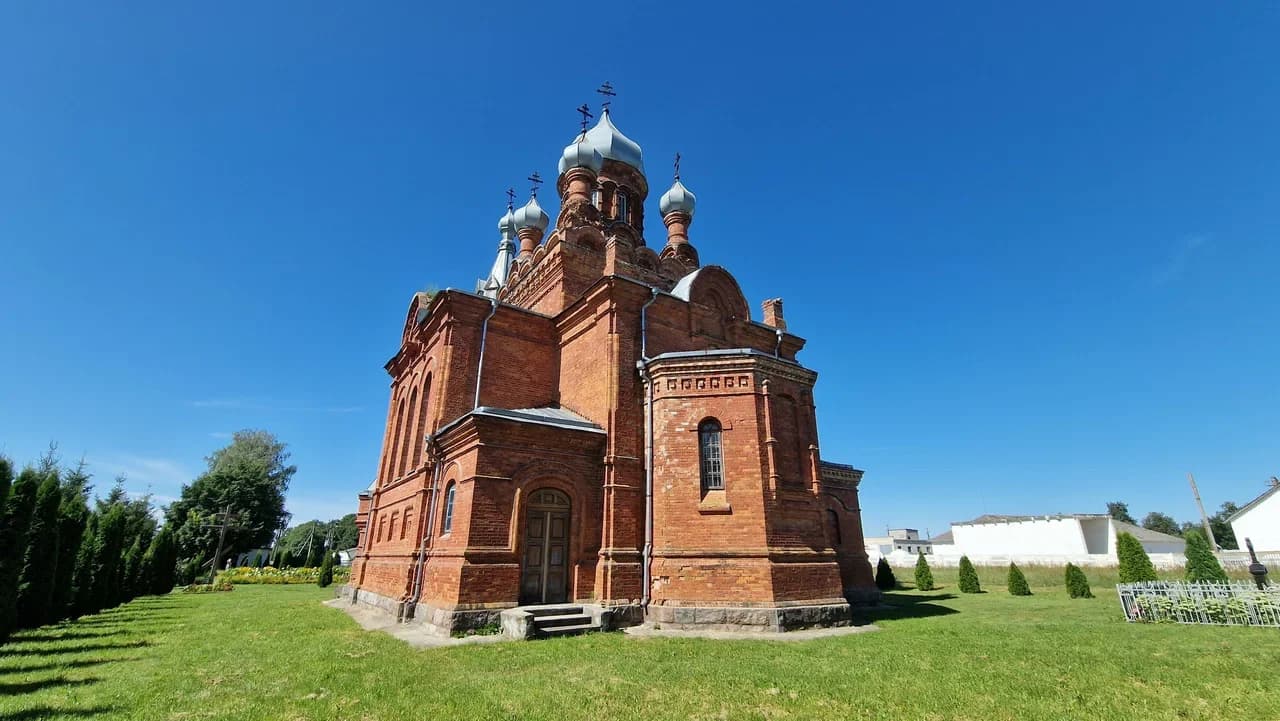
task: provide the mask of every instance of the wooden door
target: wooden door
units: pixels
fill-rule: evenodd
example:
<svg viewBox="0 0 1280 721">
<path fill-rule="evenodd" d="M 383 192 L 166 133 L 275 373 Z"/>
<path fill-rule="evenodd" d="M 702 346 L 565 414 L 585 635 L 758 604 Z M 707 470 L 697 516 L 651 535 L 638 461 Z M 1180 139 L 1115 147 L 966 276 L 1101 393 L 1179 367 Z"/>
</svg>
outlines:
<svg viewBox="0 0 1280 721">
<path fill-rule="evenodd" d="M 526 512 L 520 603 L 525 604 L 561 603 L 567 600 L 570 528 L 570 505 L 568 497 L 558 491 L 547 489 L 532 493 Z"/>
</svg>

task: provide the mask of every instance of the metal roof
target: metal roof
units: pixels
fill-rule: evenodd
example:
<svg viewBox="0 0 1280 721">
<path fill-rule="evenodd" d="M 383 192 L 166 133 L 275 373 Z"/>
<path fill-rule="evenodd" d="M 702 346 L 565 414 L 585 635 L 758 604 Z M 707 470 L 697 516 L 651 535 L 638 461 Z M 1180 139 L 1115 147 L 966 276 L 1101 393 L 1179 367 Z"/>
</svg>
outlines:
<svg viewBox="0 0 1280 721">
<path fill-rule="evenodd" d="M 1269 488 L 1260 495 L 1247 503 L 1239 509 L 1227 519 L 1229 523 L 1233 521 L 1258 505 L 1264 500 L 1280 491 L 1280 484 L 1272 484 Z"/>
</svg>

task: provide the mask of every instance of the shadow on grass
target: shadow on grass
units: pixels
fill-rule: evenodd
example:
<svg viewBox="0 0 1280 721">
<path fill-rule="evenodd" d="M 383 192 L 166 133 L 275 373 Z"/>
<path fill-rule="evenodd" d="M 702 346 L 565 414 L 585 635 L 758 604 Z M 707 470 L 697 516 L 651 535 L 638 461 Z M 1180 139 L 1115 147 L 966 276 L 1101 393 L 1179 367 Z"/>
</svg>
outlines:
<svg viewBox="0 0 1280 721">
<path fill-rule="evenodd" d="M 95 651 L 107 651 L 121 649 L 143 648 L 153 645 L 150 641 L 139 640 L 135 641 L 116 643 L 88 644 L 77 645 L 60 648 L 24 648 L 12 649 L 8 647 L 0 647 L 0 660 L 13 657 L 34 656 L 48 656 L 60 654 L 71 654 Z"/>
<path fill-rule="evenodd" d="M 865 625 L 884 620 L 893 620 L 952 615 L 958 613 L 956 609 L 940 605 L 935 602 L 953 599 L 958 596 L 951 593 L 938 593 L 927 595 L 886 592 L 883 596 L 883 605 L 876 608 L 855 610 L 854 625 Z"/>
<path fill-rule="evenodd" d="M 5 666 L 0 666 L 0 677 L 7 675 L 15 675 L 47 671 L 64 670 L 89 667 L 108 663 L 112 664 L 140 660 L 140 656 L 85 659 L 69 659 L 64 661 L 23 665 Z"/>
<path fill-rule="evenodd" d="M 105 714 L 109 714 L 119 711 L 121 707 L 113 706 L 97 706 L 81 708 L 71 708 L 47 706 L 39 706 L 17 711 L 6 712 L 5 721 L 33 721 L 39 719 L 88 718 Z"/>
<path fill-rule="evenodd" d="M 100 679 L 96 678 L 70 679 L 63 676 L 54 677 L 37 681 L 10 683 L 0 683 L 0 697 L 6 697 L 33 692 L 52 687 L 67 688 L 75 686 L 82 686 L 97 683 Z"/>
<path fill-rule="evenodd" d="M 6 642 L 8 646 L 26 643 L 41 643 L 71 640 L 96 639 L 127 634 L 131 631 L 128 627 L 112 630 L 96 631 L 81 633 L 74 632 L 73 627 L 48 628 L 42 633 L 20 633 L 12 637 Z M 61 632 L 60 628 L 67 629 Z"/>
</svg>

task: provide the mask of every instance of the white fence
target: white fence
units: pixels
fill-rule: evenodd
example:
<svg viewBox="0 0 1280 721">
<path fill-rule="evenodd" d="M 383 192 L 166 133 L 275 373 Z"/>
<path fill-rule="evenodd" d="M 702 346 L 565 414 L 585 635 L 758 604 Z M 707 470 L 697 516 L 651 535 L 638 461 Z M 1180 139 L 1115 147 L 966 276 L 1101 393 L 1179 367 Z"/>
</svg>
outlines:
<svg viewBox="0 0 1280 721">
<path fill-rule="evenodd" d="M 1260 590 L 1254 584 L 1242 582 L 1220 583 L 1196 582 L 1163 582 L 1159 581 L 1117 585 L 1117 590 L 1127 621 L 1134 622 L 1260 626 L 1280 627 L 1280 586 L 1272 585 Z"/>
</svg>

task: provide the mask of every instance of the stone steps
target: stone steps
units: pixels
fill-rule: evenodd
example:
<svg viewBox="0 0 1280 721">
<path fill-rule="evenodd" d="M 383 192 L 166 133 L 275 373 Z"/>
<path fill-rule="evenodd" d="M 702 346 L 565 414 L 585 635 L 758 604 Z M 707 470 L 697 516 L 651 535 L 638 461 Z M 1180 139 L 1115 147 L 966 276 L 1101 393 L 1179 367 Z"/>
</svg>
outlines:
<svg viewBox="0 0 1280 721">
<path fill-rule="evenodd" d="M 537 607 L 524 607 L 525 611 L 532 615 L 533 633 L 534 638 L 545 638 L 576 635 L 600 630 L 600 624 L 594 621 L 592 615 L 588 613 L 580 606 L 541 606 Z"/>
</svg>

